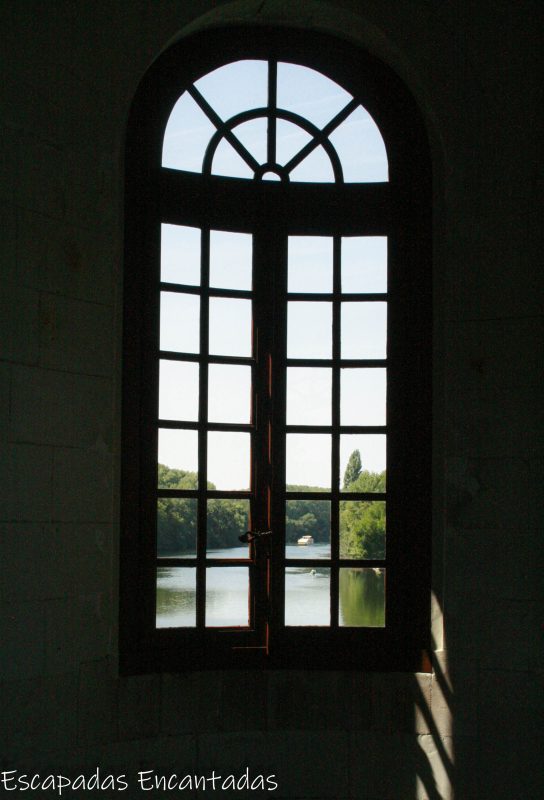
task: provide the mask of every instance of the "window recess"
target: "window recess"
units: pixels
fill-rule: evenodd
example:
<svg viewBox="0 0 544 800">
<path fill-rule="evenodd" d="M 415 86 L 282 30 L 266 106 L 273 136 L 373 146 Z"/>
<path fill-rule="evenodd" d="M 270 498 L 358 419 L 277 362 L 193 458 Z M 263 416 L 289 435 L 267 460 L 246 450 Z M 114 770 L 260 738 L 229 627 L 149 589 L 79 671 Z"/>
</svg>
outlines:
<svg viewBox="0 0 544 800">
<path fill-rule="evenodd" d="M 409 95 L 388 69 L 345 44 L 316 35 L 231 29 L 206 32 L 170 49 L 150 70 L 137 94 L 129 123 L 126 170 L 126 247 L 121 586 L 121 659 L 123 671 L 250 666 L 414 670 L 428 667 L 430 528 L 430 324 L 429 167 L 423 127 Z"/>
</svg>

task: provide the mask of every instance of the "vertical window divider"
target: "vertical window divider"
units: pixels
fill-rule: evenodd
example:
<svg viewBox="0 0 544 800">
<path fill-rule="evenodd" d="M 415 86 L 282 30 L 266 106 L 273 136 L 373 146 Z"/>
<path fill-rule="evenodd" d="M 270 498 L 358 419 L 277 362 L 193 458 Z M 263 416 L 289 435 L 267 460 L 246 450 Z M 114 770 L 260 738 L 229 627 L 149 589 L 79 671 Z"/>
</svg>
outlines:
<svg viewBox="0 0 544 800">
<path fill-rule="evenodd" d="M 197 586 L 196 591 L 197 627 L 201 629 L 205 627 L 206 573 L 207 519 L 207 431 L 208 409 L 208 375 L 209 353 L 209 284 L 210 232 L 208 228 L 202 229 L 201 238 L 201 279 L 200 308 L 200 363 L 199 386 L 198 473 L 198 506 L 197 529 Z"/>
<path fill-rule="evenodd" d="M 332 353 L 333 357 L 332 376 L 332 401 L 331 420 L 332 426 L 331 459 L 331 578 L 330 586 L 331 596 L 331 628 L 337 628 L 339 619 L 339 571 L 338 567 L 339 551 L 339 484 L 340 462 L 340 373 L 341 337 L 341 236 L 335 235 L 333 241 L 333 302 L 332 325 Z"/>
<path fill-rule="evenodd" d="M 273 60 L 269 60 L 268 65 L 268 120 L 267 143 L 267 160 L 270 167 L 276 163 L 276 147 L 277 125 L 277 118 L 276 114 L 277 106 L 277 61 Z"/>
</svg>

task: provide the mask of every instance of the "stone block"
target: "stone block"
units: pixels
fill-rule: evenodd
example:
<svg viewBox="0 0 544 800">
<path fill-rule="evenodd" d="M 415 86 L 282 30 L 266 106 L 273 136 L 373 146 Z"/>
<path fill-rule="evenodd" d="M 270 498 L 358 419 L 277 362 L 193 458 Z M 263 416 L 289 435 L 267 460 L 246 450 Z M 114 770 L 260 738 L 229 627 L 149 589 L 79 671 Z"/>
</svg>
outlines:
<svg viewBox="0 0 544 800">
<path fill-rule="evenodd" d="M 163 736 L 177 736 L 181 734 L 195 732 L 199 717 L 199 691 L 200 681 L 198 673 L 190 673 L 170 674 L 166 673 L 162 675 L 161 700 L 161 732 Z"/>
<path fill-rule="evenodd" d="M 112 278 L 115 264 L 119 261 L 119 253 L 114 251 L 121 246 L 112 235 L 107 235 L 103 229 L 87 228 L 65 221 L 60 223 L 40 214 L 23 209 L 18 212 L 19 217 L 18 258 L 19 275 L 25 284 L 39 290 L 69 298 L 109 305 L 113 302 L 112 289 Z M 84 186 L 88 197 L 99 191 L 99 187 Z M 96 176 L 96 163 L 88 166 L 90 176 Z"/>
<path fill-rule="evenodd" d="M 122 679 L 119 684 L 118 701 L 118 730 L 120 739 L 137 739 L 157 737 L 159 733 L 160 721 L 160 676 L 154 675 L 143 675 L 145 676 L 130 677 Z"/>
<path fill-rule="evenodd" d="M 66 163 L 66 155 L 63 149 L 37 138 L 34 130 L 27 132 L 23 132 L 19 139 L 17 192 L 19 205 L 27 209 L 41 213 L 53 219 L 62 219 L 66 211 L 66 183 L 65 179 Z"/>
<path fill-rule="evenodd" d="M 375 798 L 375 800 L 391 800 L 416 798 L 416 783 L 420 773 L 426 780 L 428 768 L 425 760 L 418 745 L 418 737 L 414 735 L 400 734 L 390 734 L 379 731 L 353 732 L 350 739 L 349 764 L 350 798 Z"/>
<path fill-rule="evenodd" d="M 39 293 L 18 283 L 6 281 L 0 294 L 0 359 L 27 364 L 37 364 L 39 356 Z"/>
<path fill-rule="evenodd" d="M 269 727 L 274 730 L 344 730 L 349 727 L 351 702 L 350 691 L 350 673 L 311 671 L 280 671 L 270 674 L 269 683 Z"/>
<path fill-rule="evenodd" d="M 58 674 L 68 669 L 77 669 L 80 663 L 108 656 L 112 649 L 112 639 L 111 604 L 108 594 L 104 591 L 91 594 L 79 594 L 74 597 L 48 600 L 45 604 L 46 626 L 46 669 L 49 674 Z"/>
<path fill-rule="evenodd" d="M 77 742 L 80 747 L 85 748 L 102 743 L 111 743 L 117 739 L 117 725 L 116 721 L 117 701 L 117 681 L 113 675 L 111 665 L 108 659 L 101 659 L 94 661 L 86 662 L 80 666 L 78 688 L 78 725 Z"/>
<path fill-rule="evenodd" d="M 539 461 L 528 461 L 522 458 L 501 459 L 478 459 L 452 458 L 447 460 L 446 469 L 446 489 L 447 523 L 454 528 L 477 529 L 482 528 L 507 529 L 511 530 L 518 528 L 521 520 L 526 528 L 538 527 L 542 501 L 540 488 L 541 482 L 541 465 Z M 519 489 L 520 485 L 524 487 L 523 493 Z"/>
<path fill-rule="evenodd" d="M 111 449 L 111 419 L 112 393 L 110 379 L 98 376 L 77 375 L 61 371 L 14 365 L 11 410 L 11 436 L 12 440 L 71 447 L 89 447 L 96 445 L 107 449 Z"/>
<path fill-rule="evenodd" d="M 40 363 L 43 367 L 93 375 L 111 375 L 113 364 L 113 345 L 112 312 L 110 307 L 101 304 L 85 302 L 44 293 L 41 298 L 40 311 Z"/>
<path fill-rule="evenodd" d="M 17 602 L 4 602 L 2 613 L 0 617 L 0 641 L 2 645 L 2 655 L 0 661 L 0 680 L 6 680 L 24 679 L 42 675 L 45 667 L 45 628 L 44 609 L 42 603 L 34 601 L 26 602 L 24 597 Z"/>
<path fill-rule="evenodd" d="M 49 521 L 52 517 L 53 507 L 51 495 L 52 482 L 53 448 L 24 444 L 4 444 L 2 457 L 0 461 L 0 483 L 4 488 L 0 501 L 0 521 Z"/>
<path fill-rule="evenodd" d="M 3 722 L 1 728 L 0 740 L 4 759 L 12 759 L 24 762 L 26 754 L 35 750 L 55 748 L 69 748 L 75 739 L 77 726 L 77 673 L 65 673 L 58 676 L 38 676 L 25 680 L 17 680 L 4 683 L 0 686 L 0 691 Z M 34 767 L 33 762 L 27 761 L 27 768 Z"/>
<path fill-rule="evenodd" d="M 61 522 L 103 523 L 111 520 L 112 510 L 112 463 L 110 454 L 100 449 L 85 449 L 57 448 L 54 454 L 52 492 L 54 520 Z"/>
</svg>

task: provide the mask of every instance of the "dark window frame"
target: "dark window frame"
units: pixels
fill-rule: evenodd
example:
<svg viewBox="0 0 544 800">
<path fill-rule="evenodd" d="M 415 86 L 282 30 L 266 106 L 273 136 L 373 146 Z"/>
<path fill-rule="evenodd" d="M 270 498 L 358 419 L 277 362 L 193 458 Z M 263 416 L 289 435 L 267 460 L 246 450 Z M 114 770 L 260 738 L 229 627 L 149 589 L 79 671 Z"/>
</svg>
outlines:
<svg viewBox="0 0 544 800">
<path fill-rule="evenodd" d="M 426 670 L 430 668 L 431 440 L 431 178 L 429 149 L 422 118 L 409 92 L 391 69 L 352 45 L 321 34 L 284 29 L 232 27 L 199 33 L 169 48 L 148 71 L 137 92 L 128 123 L 126 147 L 123 396 L 121 510 L 120 666 L 124 673 L 175 669 L 260 666 L 321 669 Z M 153 408 L 157 379 L 156 339 L 158 335 L 157 284 L 160 222 L 241 230 L 240 218 L 249 230 L 259 229 L 269 261 L 282 245 L 277 233 L 337 235 L 389 235 L 388 316 L 388 532 L 398 544 L 409 539 L 410 548 L 394 547 L 388 562 L 388 575 L 397 587 L 388 596 L 388 623 L 385 629 L 321 628 L 284 628 L 282 608 L 277 606 L 269 620 L 270 650 L 263 643 L 263 626 L 253 632 L 180 629 L 154 630 L 149 623 L 154 613 L 156 497 L 149 490 L 156 478 L 156 431 L 148 409 Z M 192 174 L 161 168 L 162 139 L 170 111 L 183 90 L 202 75 L 223 64 L 243 58 L 277 59 L 311 66 L 344 86 L 361 102 L 377 123 L 387 147 L 390 176 L 388 184 L 284 184 Z M 277 571 L 271 575 L 272 598 L 279 597 L 276 584 L 282 567 L 281 541 L 272 544 Z M 268 601 L 261 591 L 254 599 L 263 616 Z M 285 511 L 272 507 L 272 521 Z M 263 561 L 255 569 L 267 569 Z"/>
</svg>

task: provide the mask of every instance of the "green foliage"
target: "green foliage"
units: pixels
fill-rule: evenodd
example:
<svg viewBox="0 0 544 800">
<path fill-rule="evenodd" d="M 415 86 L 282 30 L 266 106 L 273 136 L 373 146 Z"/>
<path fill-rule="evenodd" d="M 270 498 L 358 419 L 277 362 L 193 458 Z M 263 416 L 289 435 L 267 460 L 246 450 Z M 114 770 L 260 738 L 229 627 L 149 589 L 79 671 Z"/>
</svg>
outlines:
<svg viewBox="0 0 544 800">
<path fill-rule="evenodd" d="M 373 558 L 383 558 L 385 554 L 385 501 L 364 502 L 347 500 L 340 503 L 340 557 Z M 194 553 L 196 549 L 197 511 L 197 500 L 193 498 L 161 498 L 158 502 L 158 552 L 162 555 Z M 208 548 L 215 549 L 234 547 L 240 545 L 238 537 L 248 529 L 248 502 L 244 500 L 214 499 L 208 502 Z M 328 542 L 330 535 L 330 502 L 321 500 L 288 500 L 286 504 L 286 541 L 293 545 L 302 535 L 310 534 L 318 544 Z M 159 465 L 159 487 L 174 489 L 197 489 L 197 473 Z M 349 491 L 366 492 L 385 492 L 385 472 L 375 473 L 359 470 L 356 479 L 349 484 Z M 321 487 L 313 487 L 289 485 L 287 491 L 320 491 Z M 214 485 L 210 483 L 207 488 L 214 489 Z"/>
<path fill-rule="evenodd" d="M 385 557 L 385 501 L 342 501 L 340 505 L 340 556 L 346 558 L 358 558 L 381 559 Z"/>
<path fill-rule="evenodd" d="M 352 452 L 349 459 L 345 470 L 343 484 L 343 489 L 346 490 L 349 486 L 351 484 L 359 478 L 362 470 L 360 451 L 357 449 Z"/>
<path fill-rule="evenodd" d="M 170 555 L 196 551 L 197 512 L 197 500 L 192 498 L 162 498 L 158 500 L 157 521 L 157 546 L 159 555 Z M 247 502 L 242 500 L 217 499 L 208 502 L 208 548 L 216 548 L 233 547 L 239 545 L 238 536 L 247 529 Z M 158 464 L 159 487 L 171 489 L 197 489 L 198 480 L 197 473 L 172 468 Z M 208 489 L 214 489 L 215 485 L 208 483 Z"/>
</svg>

